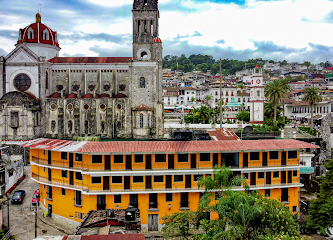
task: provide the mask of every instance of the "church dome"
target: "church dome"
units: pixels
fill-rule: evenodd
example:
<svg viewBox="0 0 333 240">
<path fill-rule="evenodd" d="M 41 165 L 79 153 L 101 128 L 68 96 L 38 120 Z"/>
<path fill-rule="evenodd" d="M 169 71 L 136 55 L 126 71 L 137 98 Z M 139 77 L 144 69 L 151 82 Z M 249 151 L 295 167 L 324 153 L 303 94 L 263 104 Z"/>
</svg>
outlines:
<svg viewBox="0 0 333 240">
<path fill-rule="evenodd" d="M 152 41 L 155 43 L 162 43 L 162 42 L 161 38 L 157 37 Z"/>
<path fill-rule="evenodd" d="M 31 24 L 24 28 L 19 30 L 19 38 L 17 42 L 18 44 L 23 42 L 32 43 L 39 43 L 53 45 L 59 47 L 59 45 L 57 37 L 57 33 L 52 30 L 47 26 L 41 23 L 41 16 L 38 12 L 36 15 L 36 22 Z"/>
</svg>

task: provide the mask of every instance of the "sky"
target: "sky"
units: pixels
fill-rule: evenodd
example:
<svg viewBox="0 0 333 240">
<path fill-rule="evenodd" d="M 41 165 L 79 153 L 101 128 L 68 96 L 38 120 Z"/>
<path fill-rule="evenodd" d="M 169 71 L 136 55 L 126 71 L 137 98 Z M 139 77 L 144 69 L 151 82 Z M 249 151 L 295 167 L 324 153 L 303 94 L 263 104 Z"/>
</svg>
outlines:
<svg viewBox="0 0 333 240">
<path fill-rule="evenodd" d="M 211 55 L 215 58 L 243 60 L 258 58 L 279 61 L 283 60 L 300 62 L 307 61 L 314 63 L 329 61 L 333 62 L 333 11 L 333 0 L 167 0 L 159 0 L 160 20 L 159 25 L 160 37 L 163 43 L 163 55 L 187 55 L 196 54 Z M 42 22 L 53 30 L 58 32 L 58 38 L 61 49 L 60 56 L 91 56 L 128 57 L 132 56 L 132 0 L 0 0 L 0 54 L 5 56 L 13 50 L 18 38 L 18 30 L 36 21 L 35 16 L 41 5 Z"/>
</svg>

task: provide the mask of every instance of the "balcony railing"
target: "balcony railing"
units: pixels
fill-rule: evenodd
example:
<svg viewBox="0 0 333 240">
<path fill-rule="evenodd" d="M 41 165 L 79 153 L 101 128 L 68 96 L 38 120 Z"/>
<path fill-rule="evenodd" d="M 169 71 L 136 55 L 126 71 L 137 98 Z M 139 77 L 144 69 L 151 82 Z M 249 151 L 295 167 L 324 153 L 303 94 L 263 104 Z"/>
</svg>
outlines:
<svg viewBox="0 0 333 240">
<path fill-rule="evenodd" d="M 59 167 L 64 168 L 82 170 L 87 170 L 89 169 L 87 164 L 84 164 L 82 160 L 82 162 L 73 162 L 73 167 L 69 167 L 69 161 L 67 160 L 51 160 L 51 164 L 48 164 L 48 160 L 32 156 L 31 161 L 34 163 L 44 166 L 48 167 L 49 166 Z"/>
</svg>

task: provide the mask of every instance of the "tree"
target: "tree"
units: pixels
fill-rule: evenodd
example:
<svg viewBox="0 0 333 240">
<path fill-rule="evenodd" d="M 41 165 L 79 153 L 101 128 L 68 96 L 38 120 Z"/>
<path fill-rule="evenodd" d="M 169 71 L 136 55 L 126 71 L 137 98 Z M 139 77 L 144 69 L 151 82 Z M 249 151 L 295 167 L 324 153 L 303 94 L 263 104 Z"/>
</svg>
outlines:
<svg viewBox="0 0 333 240">
<path fill-rule="evenodd" d="M 211 95 L 207 95 L 205 98 L 206 101 L 208 106 L 210 105 L 210 101 L 212 100 L 212 96 Z"/>
<path fill-rule="evenodd" d="M 237 115 L 237 120 L 247 122 L 251 121 L 250 120 L 250 112 L 246 111 L 239 111 Z"/>
<path fill-rule="evenodd" d="M 304 63 L 302 65 L 307 67 L 307 71 L 309 68 L 310 65 L 311 67 L 311 62 L 307 61 L 304 61 Z"/>
<path fill-rule="evenodd" d="M 277 118 L 276 110 L 278 103 L 280 103 L 282 99 L 286 97 L 287 93 L 286 89 L 284 88 L 283 87 L 280 79 L 277 79 L 266 84 L 265 89 L 265 96 L 272 105 L 274 109 L 274 118 L 273 122 L 276 127 L 276 116 Z"/>
<path fill-rule="evenodd" d="M 168 239 L 171 238 L 175 238 L 179 237 L 182 239 L 188 239 L 194 232 L 196 230 L 193 223 L 195 222 L 195 213 L 192 211 L 184 211 L 180 212 L 177 212 L 171 215 L 167 215 L 161 218 L 164 220 L 163 235 L 163 237 Z"/>
<path fill-rule="evenodd" d="M 290 91 L 292 90 L 289 84 L 291 82 L 291 78 L 289 75 L 287 78 L 283 79 L 281 79 L 281 86 L 284 92 L 284 97 L 282 99 L 283 115 L 283 123 L 285 123 L 285 98 L 287 98 Z"/>
<path fill-rule="evenodd" d="M 324 165 L 327 170 L 326 175 L 320 177 L 320 191 L 317 195 L 317 199 L 310 202 L 310 209 L 309 214 L 310 212 L 311 219 L 308 226 L 314 228 L 326 236 L 326 231 L 327 227 L 333 226 L 333 160 L 331 160 Z"/>
<path fill-rule="evenodd" d="M 312 131 L 313 127 L 313 108 L 315 103 L 318 102 L 322 101 L 321 93 L 321 89 L 316 87 L 309 87 L 304 90 L 304 96 L 302 100 L 307 102 L 310 104 L 311 108 L 311 117 L 310 128 Z"/>
<path fill-rule="evenodd" d="M 209 109 L 205 106 L 202 105 L 201 107 L 197 109 L 195 115 L 194 113 L 194 117 L 199 119 L 203 122 L 201 123 L 206 123 L 206 122 L 209 118 Z"/>
</svg>

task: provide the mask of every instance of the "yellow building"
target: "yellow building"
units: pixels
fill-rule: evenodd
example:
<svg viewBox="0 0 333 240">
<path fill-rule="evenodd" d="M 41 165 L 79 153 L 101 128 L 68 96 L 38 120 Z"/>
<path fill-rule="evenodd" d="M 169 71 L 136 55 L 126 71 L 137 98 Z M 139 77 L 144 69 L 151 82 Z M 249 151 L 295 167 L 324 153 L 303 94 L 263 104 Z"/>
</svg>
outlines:
<svg viewBox="0 0 333 240">
<path fill-rule="evenodd" d="M 38 139 L 27 142 L 21 145 L 30 148 L 31 172 L 32 179 L 40 184 L 41 196 L 41 206 L 51 212 L 53 217 L 62 219 L 72 223 L 79 223 L 86 213 L 92 210 L 111 208 L 126 208 L 130 205 L 140 209 L 141 216 L 142 232 L 160 230 L 163 222 L 161 219 L 164 215 L 188 209 L 196 210 L 200 196 L 205 191 L 197 187 L 198 177 L 207 176 L 213 174 L 213 166 L 223 166 L 231 167 L 234 174 L 246 178 L 252 190 L 257 190 L 268 197 L 278 199 L 294 212 L 299 210 L 300 178 L 300 166 L 299 159 L 300 149 L 318 147 L 315 145 L 295 140 L 260 140 L 200 141 L 163 141 L 75 142 L 62 140 Z M 234 190 L 242 190 L 242 187 L 235 187 Z"/>
</svg>

